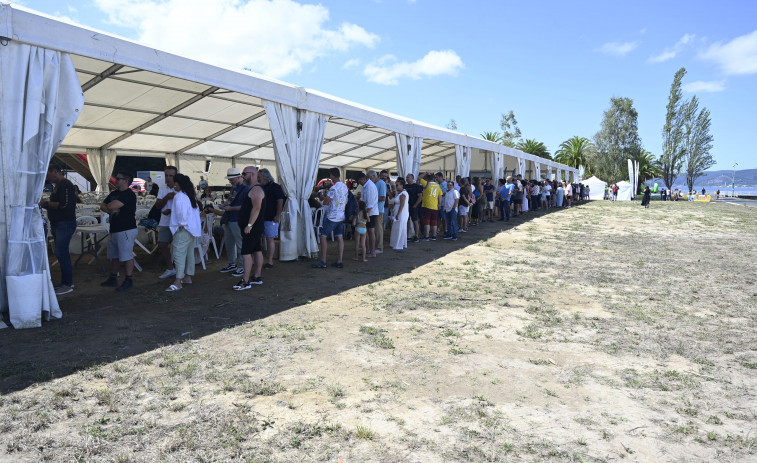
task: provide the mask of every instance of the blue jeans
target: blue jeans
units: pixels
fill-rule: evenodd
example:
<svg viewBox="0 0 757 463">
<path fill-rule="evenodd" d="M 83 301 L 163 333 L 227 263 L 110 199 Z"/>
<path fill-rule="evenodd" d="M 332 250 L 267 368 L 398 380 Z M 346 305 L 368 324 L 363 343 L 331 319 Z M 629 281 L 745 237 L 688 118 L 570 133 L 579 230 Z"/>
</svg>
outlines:
<svg viewBox="0 0 757 463">
<path fill-rule="evenodd" d="M 76 230 L 76 220 L 60 221 L 51 224 L 51 232 L 55 242 L 55 254 L 61 269 L 61 285 L 71 286 L 73 283 L 73 276 L 72 263 L 69 250 L 70 241 Z"/>
<path fill-rule="evenodd" d="M 510 219 L 511 214 L 510 209 L 510 201 L 508 200 L 501 200 L 500 203 L 500 220 L 505 220 L 509 221 Z"/>
<path fill-rule="evenodd" d="M 457 238 L 458 227 L 457 218 L 457 210 L 454 209 L 449 211 L 444 211 L 444 219 L 447 224 L 447 228 L 446 232 L 445 237 Z"/>
</svg>

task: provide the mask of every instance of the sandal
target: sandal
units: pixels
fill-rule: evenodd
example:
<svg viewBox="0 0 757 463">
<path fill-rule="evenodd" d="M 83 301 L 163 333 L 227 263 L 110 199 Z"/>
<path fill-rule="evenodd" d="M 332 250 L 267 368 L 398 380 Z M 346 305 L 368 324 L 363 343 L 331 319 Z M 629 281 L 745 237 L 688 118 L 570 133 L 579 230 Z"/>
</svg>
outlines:
<svg viewBox="0 0 757 463">
<path fill-rule="evenodd" d="M 172 284 L 164 291 L 168 292 L 172 292 L 177 291 L 182 289 L 182 287 L 177 286 L 173 284 Z"/>
<path fill-rule="evenodd" d="M 181 280 L 182 285 L 191 284 L 193 284 L 193 281 L 187 281 Z"/>
</svg>

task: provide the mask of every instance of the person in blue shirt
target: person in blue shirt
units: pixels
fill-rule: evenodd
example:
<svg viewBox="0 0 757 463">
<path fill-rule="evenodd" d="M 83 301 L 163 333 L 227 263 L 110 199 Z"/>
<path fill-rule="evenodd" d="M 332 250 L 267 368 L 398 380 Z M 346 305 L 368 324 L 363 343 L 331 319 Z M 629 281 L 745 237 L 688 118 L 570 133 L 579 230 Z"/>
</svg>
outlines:
<svg viewBox="0 0 757 463">
<path fill-rule="evenodd" d="M 510 203 L 514 189 L 514 185 L 512 181 L 512 177 L 509 175 L 504 183 L 500 178 L 500 183 L 501 187 L 499 191 L 500 203 L 500 221 L 510 221 Z"/>
<path fill-rule="evenodd" d="M 494 204 L 494 194 L 496 187 L 492 183 L 490 178 L 485 179 L 484 188 L 483 187 L 486 197 L 486 203 L 484 215 L 483 220 L 487 220 L 487 217 L 489 222 L 493 222 Z"/>
</svg>

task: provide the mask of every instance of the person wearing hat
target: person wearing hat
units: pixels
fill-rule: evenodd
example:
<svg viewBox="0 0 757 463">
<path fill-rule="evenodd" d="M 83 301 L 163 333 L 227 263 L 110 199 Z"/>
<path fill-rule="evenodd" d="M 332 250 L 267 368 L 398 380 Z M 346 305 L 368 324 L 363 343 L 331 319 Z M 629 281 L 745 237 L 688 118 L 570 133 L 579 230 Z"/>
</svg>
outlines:
<svg viewBox="0 0 757 463">
<path fill-rule="evenodd" d="M 224 243 L 227 250 L 228 260 L 228 265 L 220 271 L 223 273 L 233 272 L 233 276 L 238 276 L 243 275 L 244 269 L 241 263 L 241 259 L 242 239 L 241 230 L 238 225 L 239 212 L 243 202 L 249 191 L 249 187 L 245 183 L 241 171 L 235 167 L 227 168 L 227 174 L 226 178 L 231 185 L 231 193 L 226 203 L 220 206 L 221 211 L 216 211 L 223 214 L 220 220 L 224 230 Z"/>
</svg>

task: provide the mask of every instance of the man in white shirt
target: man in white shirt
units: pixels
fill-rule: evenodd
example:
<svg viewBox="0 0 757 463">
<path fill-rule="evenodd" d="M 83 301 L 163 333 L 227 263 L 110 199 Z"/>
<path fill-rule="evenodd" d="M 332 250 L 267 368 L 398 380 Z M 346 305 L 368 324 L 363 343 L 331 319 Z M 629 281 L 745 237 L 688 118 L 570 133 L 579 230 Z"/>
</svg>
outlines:
<svg viewBox="0 0 757 463">
<path fill-rule="evenodd" d="M 325 268 L 328 266 L 327 261 L 327 255 L 328 243 L 327 236 L 333 232 L 338 244 L 338 256 L 336 261 L 333 266 L 339 268 L 343 268 L 343 252 L 344 248 L 343 233 L 343 223 L 345 219 L 345 209 L 347 204 L 348 194 L 348 189 L 345 183 L 340 181 L 340 173 L 338 168 L 331 168 L 329 172 L 332 185 L 327 194 L 319 193 L 320 198 L 326 209 L 325 215 L 320 233 L 321 259 L 316 263 L 312 264 L 312 268 Z"/>
<path fill-rule="evenodd" d="M 379 212 L 378 209 L 378 192 L 375 185 L 364 173 L 360 173 L 357 177 L 357 182 L 363 187 L 361 199 L 366 203 L 366 211 L 369 219 L 366 225 L 367 229 L 366 257 L 375 258 L 376 256 L 375 250 L 376 242 L 376 238 L 375 229 L 377 225 Z"/>
<path fill-rule="evenodd" d="M 170 229 L 170 216 L 173 200 L 175 193 L 174 189 L 175 185 L 174 180 L 175 176 L 178 172 L 176 167 L 172 166 L 167 166 L 164 170 L 165 185 L 160 187 L 154 207 L 161 207 L 161 215 L 158 227 L 158 246 L 167 268 L 159 277 L 161 279 L 169 278 L 176 275 L 170 248 L 172 237 Z"/>
</svg>

